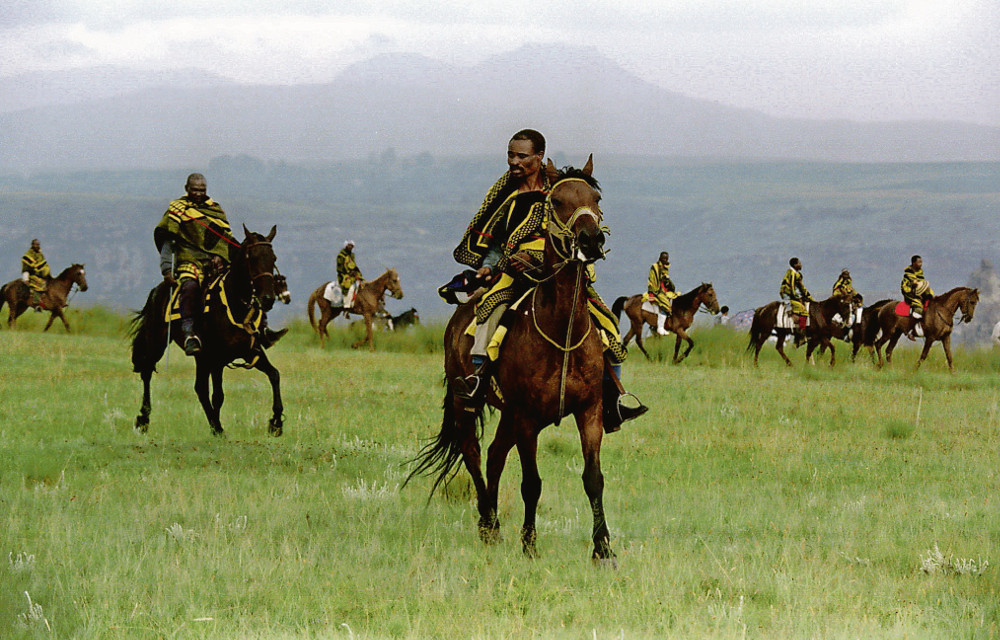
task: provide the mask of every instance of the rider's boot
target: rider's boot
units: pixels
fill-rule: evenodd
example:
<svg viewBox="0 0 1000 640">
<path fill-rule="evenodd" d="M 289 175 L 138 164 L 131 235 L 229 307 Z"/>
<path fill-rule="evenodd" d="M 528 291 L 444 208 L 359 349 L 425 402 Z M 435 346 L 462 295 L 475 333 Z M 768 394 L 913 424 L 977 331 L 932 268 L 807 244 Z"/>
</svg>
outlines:
<svg viewBox="0 0 1000 640">
<path fill-rule="evenodd" d="M 603 423 L 604 431 L 609 434 L 620 430 L 622 423 L 640 416 L 647 412 L 649 408 L 644 405 L 633 395 L 625 392 L 621 386 L 620 379 L 621 365 L 610 365 L 606 362 L 602 385 Z M 627 397 L 634 399 L 638 406 L 629 406 L 622 402 Z"/>
<path fill-rule="evenodd" d="M 193 279 L 186 279 L 180 283 L 179 304 L 181 331 L 184 338 L 184 351 L 186 355 L 191 356 L 195 355 L 201 351 L 201 340 L 195 333 L 194 320 L 200 295 L 200 289 L 198 281 Z"/>
<path fill-rule="evenodd" d="M 467 376 L 458 376 L 453 381 L 455 394 L 460 398 L 476 405 L 483 403 L 486 398 L 486 392 L 494 367 L 494 362 L 485 355 L 472 355 L 472 361 L 475 372 Z"/>
<path fill-rule="evenodd" d="M 663 336 L 670 334 L 665 327 L 666 320 L 669 318 L 669 314 L 665 313 L 661 311 L 657 313 L 657 334 Z"/>
<path fill-rule="evenodd" d="M 265 349 L 270 348 L 288 332 L 288 327 L 275 331 L 265 327 L 262 331 L 260 336 L 261 344 Z"/>
<path fill-rule="evenodd" d="M 795 329 L 793 333 L 794 337 L 794 341 L 793 346 L 797 348 L 805 342 L 806 334 L 806 316 L 797 316 L 797 329 Z"/>
</svg>

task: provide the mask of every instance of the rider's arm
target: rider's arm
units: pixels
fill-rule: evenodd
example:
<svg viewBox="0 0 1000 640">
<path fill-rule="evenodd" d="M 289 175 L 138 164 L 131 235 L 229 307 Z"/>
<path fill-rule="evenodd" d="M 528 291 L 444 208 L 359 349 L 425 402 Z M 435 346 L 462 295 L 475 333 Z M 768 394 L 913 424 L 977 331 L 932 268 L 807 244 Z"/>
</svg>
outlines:
<svg viewBox="0 0 1000 640">
<path fill-rule="evenodd" d="M 159 253 L 160 260 L 159 265 L 161 274 L 165 276 L 172 275 L 173 265 L 173 254 L 174 256 L 173 245 L 171 242 L 164 242 Z"/>
<path fill-rule="evenodd" d="M 496 275 L 497 266 L 503 255 L 502 250 L 497 246 L 491 246 L 483 260 L 482 264 L 478 272 L 481 275 L 485 275 L 482 271 L 488 268 L 491 275 Z"/>
</svg>

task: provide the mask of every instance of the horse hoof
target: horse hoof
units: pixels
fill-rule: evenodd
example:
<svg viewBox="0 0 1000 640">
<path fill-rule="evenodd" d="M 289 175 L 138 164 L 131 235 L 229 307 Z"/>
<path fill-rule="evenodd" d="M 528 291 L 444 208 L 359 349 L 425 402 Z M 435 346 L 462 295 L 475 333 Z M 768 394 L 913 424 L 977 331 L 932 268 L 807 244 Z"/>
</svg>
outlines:
<svg viewBox="0 0 1000 640">
<path fill-rule="evenodd" d="M 225 434 L 224 430 L 220 424 L 211 424 L 211 432 L 213 436 L 221 437 Z"/>
<path fill-rule="evenodd" d="M 268 424 L 268 434 L 274 437 L 280 437 L 283 433 L 283 420 L 280 418 L 272 418 Z"/>
<path fill-rule="evenodd" d="M 140 433 L 144 433 L 148 432 L 149 420 L 148 416 L 140 415 L 135 420 L 134 430 Z"/>
<path fill-rule="evenodd" d="M 502 536 L 499 529 L 498 523 L 495 527 L 479 527 L 479 536 L 483 543 L 487 545 L 494 545 L 500 543 L 502 540 Z"/>
</svg>

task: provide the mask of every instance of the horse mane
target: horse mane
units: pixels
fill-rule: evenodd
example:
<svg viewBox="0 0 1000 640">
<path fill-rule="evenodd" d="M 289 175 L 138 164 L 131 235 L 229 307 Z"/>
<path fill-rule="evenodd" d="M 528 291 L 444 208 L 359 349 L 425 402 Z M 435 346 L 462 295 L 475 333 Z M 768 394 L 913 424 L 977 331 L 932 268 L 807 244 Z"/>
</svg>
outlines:
<svg viewBox="0 0 1000 640">
<path fill-rule="evenodd" d="M 690 291 L 680 295 L 675 300 L 675 304 L 681 304 L 679 305 L 689 306 L 695 297 L 702 291 L 709 287 L 710 283 L 702 283 Z"/>
<path fill-rule="evenodd" d="M 579 169 L 572 166 L 566 166 L 558 171 L 556 181 L 567 179 L 581 179 L 597 191 L 602 191 L 599 182 L 591 175 L 584 173 L 582 169 Z"/>
<path fill-rule="evenodd" d="M 68 276 L 69 273 L 76 268 L 84 266 L 78 263 L 74 263 L 68 267 L 63 270 L 55 279 L 61 279 Z"/>
</svg>

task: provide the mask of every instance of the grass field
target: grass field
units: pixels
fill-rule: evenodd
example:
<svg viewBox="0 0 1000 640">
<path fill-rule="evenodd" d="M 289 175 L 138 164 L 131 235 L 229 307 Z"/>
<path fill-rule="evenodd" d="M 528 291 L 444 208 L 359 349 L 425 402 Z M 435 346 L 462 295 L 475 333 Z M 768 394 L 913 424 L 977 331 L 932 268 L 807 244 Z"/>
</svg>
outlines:
<svg viewBox="0 0 1000 640">
<path fill-rule="evenodd" d="M 948 375 L 938 346 L 924 369 L 914 374 L 915 348 L 903 349 L 890 371 L 842 358 L 836 369 L 804 366 L 802 350 L 793 352 L 794 368 L 785 368 L 769 347 L 755 371 L 743 351 L 746 338 L 718 329 L 695 334 L 696 349 L 683 365 L 644 361 L 635 349 L 626 368 L 626 383 L 652 410 L 604 441 L 605 502 L 618 561 L 617 571 L 590 565 L 590 512 L 582 486 L 578 437 L 570 421 L 544 431 L 540 445 L 539 559 L 524 558 L 517 538 L 522 511 L 516 455 L 509 462 L 499 497 L 503 542 L 484 548 L 476 535 L 471 485 L 463 474 L 429 503 L 426 479 L 401 488 L 409 459 L 440 424 L 441 383 L 440 327 L 424 328 L 407 337 L 382 337 L 378 354 L 343 349 L 352 339 L 342 328 L 322 351 L 301 322 L 271 353 L 284 378 L 285 436 L 266 438 L 270 390 L 263 374 L 238 370 L 226 374 L 225 438 L 213 438 L 192 390 L 194 364 L 176 348 L 154 381 L 150 433 L 138 436 L 131 427 L 140 399 L 140 383 L 130 369 L 122 319 L 102 311 L 74 311 L 70 318 L 83 334 L 41 333 L 41 315 L 29 314 L 17 332 L 0 329 L 0 553 L 0 638 L 1000 638 L 1000 395 L 996 383 L 1000 353 L 958 350 L 956 375 Z M 672 352 L 672 341 L 654 346 L 654 356 Z"/>
</svg>

